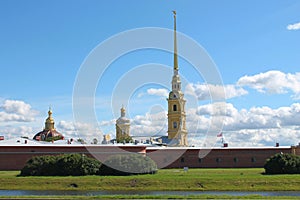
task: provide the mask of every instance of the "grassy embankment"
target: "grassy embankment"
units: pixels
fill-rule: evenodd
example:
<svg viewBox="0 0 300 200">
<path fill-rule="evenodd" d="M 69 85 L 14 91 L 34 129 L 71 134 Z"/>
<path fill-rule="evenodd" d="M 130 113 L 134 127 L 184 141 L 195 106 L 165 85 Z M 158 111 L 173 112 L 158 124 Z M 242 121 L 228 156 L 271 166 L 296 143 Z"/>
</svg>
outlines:
<svg viewBox="0 0 300 200">
<path fill-rule="evenodd" d="M 11 197 L 6 197 L 0 198 L 1 199 L 12 199 L 17 200 L 15 199 L 26 200 L 36 199 L 41 200 L 51 200 L 55 199 L 62 200 L 69 200 L 78 199 L 83 200 L 104 199 L 261 199 L 272 199 L 270 200 L 277 199 L 281 199 L 279 200 L 286 199 L 299 199 L 299 197 L 293 196 L 279 196 L 281 197 L 268 196 L 270 197 L 257 195 L 240 196 L 218 195 L 191 195 L 187 196 L 173 195 L 165 195 L 161 196 L 157 195 L 141 195 L 143 196 L 137 195 L 103 195 L 101 196 L 27 196 L 17 197 L 19 196 Z"/>
<path fill-rule="evenodd" d="M 164 170 L 159 170 L 157 174 L 153 175 L 125 176 L 94 176 L 74 177 L 70 176 L 66 177 L 17 177 L 20 171 L 0 171 L 0 189 L 9 190 L 96 190 L 140 190 L 144 191 L 157 190 L 165 191 L 170 190 L 182 190 L 215 191 L 300 191 L 300 175 L 262 175 L 263 169 L 191 169 L 187 172 L 185 172 L 181 169 L 166 169 Z"/>
</svg>

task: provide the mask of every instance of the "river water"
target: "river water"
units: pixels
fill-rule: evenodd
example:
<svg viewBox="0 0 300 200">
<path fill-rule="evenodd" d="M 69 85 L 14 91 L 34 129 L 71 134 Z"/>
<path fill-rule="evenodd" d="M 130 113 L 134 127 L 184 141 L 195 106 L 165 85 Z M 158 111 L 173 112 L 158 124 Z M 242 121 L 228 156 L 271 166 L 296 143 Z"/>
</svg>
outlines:
<svg viewBox="0 0 300 200">
<path fill-rule="evenodd" d="M 36 196 L 41 196 L 62 195 L 89 196 L 112 195 L 178 195 L 182 196 L 193 195 L 220 195 L 243 196 L 250 195 L 273 196 L 300 196 L 300 191 L 46 191 L 24 190 L 0 190 L 0 196 L 27 196 L 31 195 Z"/>
</svg>

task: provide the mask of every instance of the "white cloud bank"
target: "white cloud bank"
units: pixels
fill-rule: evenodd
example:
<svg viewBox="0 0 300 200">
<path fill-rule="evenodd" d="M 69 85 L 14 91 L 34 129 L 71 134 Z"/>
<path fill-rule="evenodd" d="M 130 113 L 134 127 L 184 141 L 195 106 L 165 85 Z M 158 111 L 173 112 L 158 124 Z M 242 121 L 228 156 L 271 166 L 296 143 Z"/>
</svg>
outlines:
<svg viewBox="0 0 300 200">
<path fill-rule="evenodd" d="M 65 121 L 63 120 L 59 122 L 57 126 L 57 130 L 63 134 L 66 138 L 81 138 L 88 142 L 92 141 L 93 138 L 101 139 L 102 141 L 102 132 L 99 128 L 98 126 L 92 124 L 86 123 L 78 123 L 80 122 L 75 123 L 70 121 Z"/>
<path fill-rule="evenodd" d="M 0 125 L 0 129 L 1 135 L 5 135 L 5 138 L 10 139 L 10 138 L 14 138 L 24 136 L 26 136 L 30 138 L 33 137 L 33 134 L 35 130 L 33 130 L 33 128 L 29 126 L 22 126 L 24 125 L 17 127 L 10 126 L 6 126 L 2 127 Z"/>
<path fill-rule="evenodd" d="M 222 85 L 202 84 L 195 84 L 191 83 L 186 86 L 185 90 L 185 94 L 195 96 L 199 100 L 209 100 L 211 99 L 215 100 L 230 99 L 236 97 L 237 97 L 248 94 L 248 92 L 242 88 L 238 86 L 232 85 Z"/>
<path fill-rule="evenodd" d="M 144 136 L 151 137 L 155 135 L 165 135 L 165 134 L 167 130 L 167 112 L 165 111 L 160 111 L 162 112 L 158 112 L 154 113 L 148 112 L 144 115 L 138 115 L 133 118 L 131 122 L 131 134 L 134 136 Z"/>
<path fill-rule="evenodd" d="M 218 132 L 211 133 L 207 133 L 208 129 L 216 123 L 220 126 L 223 122 L 223 127 L 218 127 L 223 130 L 227 139 L 231 146 L 260 146 L 274 144 L 278 142 L 285 144 L 285 145 L 296 144 L 300 141 L 300 133 L 299 129 L 300 125 L 300 103 L 295 103 L 287 107 L 280 107 L 276 109 L 273 109 L 266 106 L 260 107 L 253 107 L 248 110 L 244 109 L 239 110 L 229 103 L 218 105 L 211 104 L 199 106 L 198 108 L 189 110 L 187 114 L 187 126 L 190 133 L 195 137 L 189 139 L 196 144 L 201 144 L 201 140 L 208 134 L 212 134 L 212 136 L 216 136 Z M 197 142 L 197 137 L 201 138 Z"/>
<path fill-rule="evenodd" d="M 300 22 L 292 24 L 289 24 L 287 27 L 287 29 L 290 30 L 299 30 L 300 28 Z"/>
<path fill-rule="evenodd" d="M 150 88 L 144 93 L 142 93 L 138 94 L 138 98 L 139 98 L 145 95 L 150 95 L 162 97 L 168 97 L 168 95 L 169 91 L 167 89 L 161 88 Z"/>
<path fill-rule="evenodd" d="M 277 142 L 286 145 L 297 144 L 300 140 L 300 103 L 294 103 L 289 106 L 279 107 L 274 109 L 267 106 L 260 107 L 256 106 L 248 109 L 237 109 L 232 103 L 216 103 L 199 106 L 187 110 L 187 125 L 190 144 L 199 145 L 203 145 L 209 129 L 215 131 L 210 131 L 211 137 L 216 137 L 218 130 L 222 129 L 230 146 L 258 146 L 271 145 Z M 292 93 L 293 99 L 300 99 L 300 73 L 284 73 L 280 71 L 270 71 L 250 76 L 244 76 L 239 79 L 236 84 L 220 86 L 216 85 L 194 84 L 188 84 L 184 93 L 196 96 L 198 100 L 209 100 L 211 96 L 223 99 L 225 94 L 227 99 L 249 94 L 245 87 L 250 87 L 262 93 L 268 93 L 279 94 Z M 144 115 L 137 115 L 131 119 L 131 134 L 134 136 L 143 136 L 150 137 L 156 135 L 167 135 L 167 112 L 161 110 L 158 112 L 149 112 Z M 60 121 L 57 125 L 57 130 L 63 134 L 68 138 L 88 138 L 91 140 L 95 137 L 101 142 L 102 130 L 103 127 L 111 127 L 111 134 L 114 135 L 115 129 L 115 119 L 100 122 L 98 127 L 89 124 L 81 123 L 74 124 L 73 122 L 65 121 Z M 30 105 L 22 101 L 10 100 L 4 100 L 0 107 L 0 122 L 28 122 L 33 121 L 37 112 L 33 110 Z M 18 127 L 8 126 L 2 126 L 0 130 L 2 133 L 22 135 L 30 133 L 35 135 L 35 131 L 30 127 L 22 126 Z M 166 97 L 169 92 L 165 89 L 148 89 L 146 94 Z"/>
<path fill-rule="evenodd" d="M 165 97 L 167 97 L 169 92 L 165 89 L 157 89 L 151 88 L 147 90 L 147 94 L 152 95 L 160 96 Z"/>
<path fill-rule="evenodd" d="M 34 110 L 32 110 L 30 105 L 22 101 L 16 100 L 5 100 L 1 106 L 0 107 L 0 122 L 28 122 L 33 121 L 36 119 L 34 117 L 36 116 L 38 112 Z"/>
<path fill-rule="evenodd" d="M 249 109 L 236 109 L 232 103 L 216 103 L 203 105 L 187 110 L 187 127 L 189 134 L 188 136 L 190 145 L 209 146 L 213 140 L 213 142 L 220 142 L 216 135 L 222 130 L 229 145 L 238 147 L 249 146 L 259 146 L 274 145 L 277 141 L 282 145 L 288 145 L 297 144 L 300 140 L 300 103 L 295 103 L 285 107 L 281 107 L 274 109 L 266 106 L 258 107 L 253 107 Z M 161 112 L 153 113 L 147 113 L 144 115 L 137 115 L 131 119 L 131 136 L 145 137 L 148 138 L 159 135 L 167 135 L 167 114 L 166 110 Z M 114 125 L 112 121 L 109 123 L 99 123 L 103 125 Z M 209 137 L 213 139 L 211 141 L 207 141 Z"/>
<path fill-rule="evenodd" d="M 237 85 L 243 87 L 247 86 L 256 90 L 259 92 L 264 93 L 278 94 L 282 94 L 286 93 L 290 91 L 294 93 L 292 96 L 295 99 L 300 99 L 300 73 L 298 72 L 294 74 L 288 73 L 286 74 L 280 71 L 269 71 L 267 72 L 258 74 L 251 76 L 244 76 L 239 79 L 237 83 Z"/>
</svg>

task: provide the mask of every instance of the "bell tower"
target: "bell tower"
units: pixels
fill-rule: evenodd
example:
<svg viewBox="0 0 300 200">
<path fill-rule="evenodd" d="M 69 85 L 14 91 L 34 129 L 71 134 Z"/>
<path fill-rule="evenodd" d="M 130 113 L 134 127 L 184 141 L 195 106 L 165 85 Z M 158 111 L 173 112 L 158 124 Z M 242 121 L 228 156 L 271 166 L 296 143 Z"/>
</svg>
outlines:
<svg viewBox="0 0 300 200">
<path fill-rule="evenodd" d="M 173 75 L 171 85 L 172 83 L 172 90 L 169 94 L 169 98 L 167 99 L 168 103 L 168 139 L 170 140 L 174 140 L 170 143 L 172 143 L 176 146 L 186 146 L 188 145 L 187 138 L 186 119 L 185 106 L 186 100 L 184 99 L 184 95 L 182 91 L 181 90 L 181 84 L 180 77 L 178 73 L 179 68 L 178 65 L 177 44 L 176 21 L 176 11 L 173 11 L 174 17 L 174 58 Z"/>
</svg>

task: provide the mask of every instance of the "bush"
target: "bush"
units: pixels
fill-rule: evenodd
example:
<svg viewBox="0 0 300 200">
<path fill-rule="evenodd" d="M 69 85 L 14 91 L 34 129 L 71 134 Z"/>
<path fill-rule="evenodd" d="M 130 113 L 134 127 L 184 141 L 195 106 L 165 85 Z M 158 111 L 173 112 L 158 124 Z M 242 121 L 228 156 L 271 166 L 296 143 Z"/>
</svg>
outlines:
<svg viewBox="0 0 300 200">
<path fill-rule="evenodd" d="M 128 143 L 132 143 L 133 141 L 132 137 L 128 135 L 124 134 L 126 135 L 121 135 L 116 138 L 117 143 L 125 143 L 123 142 Z"/>
<path fill-rule="evenodd" d="M 43 176 L 47 174 L 47 173 L 53 173 L 55 169 L 55 158 L 52 156 L 36 156 L 38 157 L 34 157 L 27 161 L 27 162 L 21 171 L 21 176 Z M 52 174 L 48 174 L 50 175 Z"/>
<path fill-rule="evenodd" d="M 70 176 L 93 175 L 98 174 L 99 169 L 101 164 L 98 160 L 88 157 L 83 154 L 65 154 L 57 156 L 48 156 L 50 155 L 42 156 L 38 156 L 34 157 L 27 161 L 27 162 L 21 171 L 20 176 Z"/>
<path fill-rule="evenodd" d="M 153 174 L 157 172 L 157 166 L 155 162 L 151 159 L 148 157 L 142 155 L 136 154 L 128 154 L 126 155 L 115 155 L 108 158 L 101 166 L 99 172 L 100 175 L 107 175 L 122 176 L 140 174 Z"/>
<path fill-rule="evenodd" d="M 300 156 L 289 154 L 278 153 L 268 159 L 267 160 L 264 166 L 265 172 L 267 174 L 299 174 L 300 172 Z"/>
</svg>

